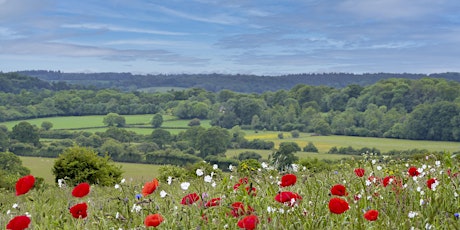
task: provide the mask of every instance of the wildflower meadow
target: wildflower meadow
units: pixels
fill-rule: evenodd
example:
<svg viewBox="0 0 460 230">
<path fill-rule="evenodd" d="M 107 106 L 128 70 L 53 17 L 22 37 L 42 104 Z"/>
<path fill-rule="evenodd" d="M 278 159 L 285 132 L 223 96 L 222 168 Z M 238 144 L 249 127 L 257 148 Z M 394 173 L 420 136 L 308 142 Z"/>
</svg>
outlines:
<svg viewBox="0 0 460 230">
<path fill-rule="evenodd" d="M 75 186 L 66 185 L 66 180 L 59 180 L 56 185 L 34 186 L 35 180 L 33 175 L 25 176 L 16 182 L 16 191 L 2 191 L 0 195 L 1 205 L 0 223 L 7 229 L 144 229 L 148 228 L 169 229 L 385 229 L 459 229 L 460 194 L 460 172 L 457 155 L 445 154 L 432 154 L 419 159 L 405 160 L 394 158 L 385 158 L 367 155 L 353 161 L 338 162 L 331 171 L 313 172 L 299 165 L 293 165 L 287 170 L 280 172 L 270 164 L 264 163 L 259 167 L 247 168 L 231 167 L 222 169 L 217 166 L 199 168 L 188 178 L 168 176 L 164 181 L 157 175 L 149 175 L 151 180 L 137 182 L 126 177 L 113 186 L 107 187 L 82 183 Z"/>
</svg>

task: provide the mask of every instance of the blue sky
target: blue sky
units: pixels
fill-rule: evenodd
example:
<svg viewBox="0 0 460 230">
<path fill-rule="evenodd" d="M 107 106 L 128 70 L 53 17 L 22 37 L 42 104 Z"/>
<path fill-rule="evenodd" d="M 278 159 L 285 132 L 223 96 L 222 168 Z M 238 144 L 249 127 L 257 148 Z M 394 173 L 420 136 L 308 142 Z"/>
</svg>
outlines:
<svg viewBox="0 0 460 230">
<path fill-rule="evenodd" d="M 453 71 L 460 72 L 460 2 L 456 0 L 235 0 L 220 1 L 202 0 L 150 0 L 0 0 L 0 72 L 37 69 L 71 72 L 128 72 L 144 74 L 151 73 L 218 73 L 270 75 L 298 73 L 334 72 L 362 73 L 387 72 L 431 73 Z"/>
</svg>

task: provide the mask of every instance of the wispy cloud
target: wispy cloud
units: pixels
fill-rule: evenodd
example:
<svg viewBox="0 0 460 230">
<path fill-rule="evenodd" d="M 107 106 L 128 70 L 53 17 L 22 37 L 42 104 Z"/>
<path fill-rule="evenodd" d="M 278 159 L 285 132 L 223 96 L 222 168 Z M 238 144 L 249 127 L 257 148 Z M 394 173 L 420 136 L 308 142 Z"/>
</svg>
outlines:
<svg viewBox="0 0 460 230">
<path fill-rule="evenodd" d="M 176 10 L 162 6 L 156 5 L 155 7 L 163 13 L 173 16 L 185 19 L 202 22 L 227 25 L 237 24 L 242 22 L 241 18 L 236 17 L 223 13 L 216 14 L 212 15 L 204 15 L 200 16 L 196 14 L 198 12 L 194 12 L 195 14 L 183 12 L 183 11 Z M 201 12 L 204 13 L 210 13 L 208 12 Z"/>
<path fill-rule="evenodd" d="M 187 33 L 156 30 L 149 29 L 133 28 L 106 24 L 88 23 L 84 23 L 82 24 L 64 24 L 60 27 L 64 28 L 79 29 L 100 30 L 104 30 L 116 32 L 142 33 L 146 34 L 167 35 L 172 35 L 176 36 L 183 35 L 187 35 Z"/>
</svg>

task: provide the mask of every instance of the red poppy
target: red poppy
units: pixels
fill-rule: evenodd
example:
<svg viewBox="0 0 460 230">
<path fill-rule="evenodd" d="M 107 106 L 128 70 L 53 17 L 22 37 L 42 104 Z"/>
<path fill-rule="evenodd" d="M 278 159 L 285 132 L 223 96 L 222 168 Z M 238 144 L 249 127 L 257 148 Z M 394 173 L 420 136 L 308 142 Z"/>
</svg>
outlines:
<svg viewBox="0 0 460 230">
<path fill-rule="evenodd" d="M 280 185 L 281 187 L 285 187 L 290 186 L 296 184 L 297 179 L 296 175 L 292 174 L 287 174 L 283 176 L 282 176 Z"/>
<path fill-rule="evenodd" d="M 22 216 L 17 216 L 10 220 L 6 226 L 6 229 L 11 230 L 23 230 L 29 227 L 29 225 L 31 222 L 31 221 L 29 217 L 25 215 L 20 215 Z"/>
<path fill-rule="evenodd" d="M 74 187 L 74 189 L 72 191 L 72 196 L 76 197 L 81 198 L 89 194 L 90 190 L 90 185 L 88 183 L 84 182 L 85 183 L 81 183 Z"/>
<path fill-rule="evenodd" d="M 431 190 L 433 189 L 433 184 L 437 183 L 437 179 L 436 178 L 432 178 L 428 180 L 427 179 L 426 185 L 427 183 L 427 187 Z"/>
<path fill-rule="evenodd" d="M 208 201 L 205 205 L 205 207 L 210 207 L 219 206 L 220 204 L 221 199 L 219 196 L 218 198 L 214 198 Z"/>
<path fill-rule="evenodd" d="M 348 210 L 349 209 L 349 205 L 347 201 L 343 199 L 336 197 L 330 199 L 328 206 L 330 211 L 331 212 L 335 214 L 341 214 Z"/>
<path fill-rule="evenodd" d="M 241 228 L 247 230 L 252 230 L 256 228 L 258 223 L 259 223 L 258 217 L 254 215 L 249 215 L 240 220 L 237 225 Z"/>
<path fill-rule="evenodd" d="M 74 218 L 86 218 L 87 216 L 87 204 L 85 203 L 80 203 L 75 205 L 70 208 L 70 212 Z"/>
<path fill-rule="evenodd" d="M 19 196 L 25 194 L 34 186 L 35 180 L 34 176 L 30 175 L 28 175 L 18 179 L 18 180 L 16 183 L 16 196 Z"/>
<path fill-rule="evenodd" d="M 164 220 L 162 216 L 159 214 L 150 214 L 145 218 L 144 223 L 146 227 L 156 227 L 160 225 Z"/>
<path fill-rule="evenodd" d="M 355 175 L 359 177 L 363 177 L 365 173 L 365 170 L 362 168 L 358 168 L 354 169 L 354 171 Z"/>
<path fill-rule="evenodd" d="M 243 216 L 244 215 L 248 215 L 255 211 L 254 210 L 251 206 L 248 205 L 246 211 L 245 206 L 242 202 L 234 202 L 231 206 L 232 209 L 230 214 L 235 217 Z"/>
<path fill-rule="evenodd" d="M 413 177 L 416 176 L 418 176 L 420 174 L 417 169 L 416 167 L 410 167 L 408 170 L 408 174 Z"/>
<path fill-rule="evenodd" d="M 155 178 L 150 182 L 146 182 L 142 190 L 142 194 L 144 197 L 151 194 L 155 191 L 159 184 L 158 180 Z"/>
<path fill-rule="evenodd" d="M 381 179 L 377 177 L 373 176 L 369 176 L 368 179 L 368 181 L 372 182 L 374 185 L 378 185 L 380 183 Z"/>
<path fill-rule="evenodd" d="M 369 221 L 374 221 L 378 219 L 379 212 L 376 210 L 370 210 L 368 211 L 364 214 L 364 218 L 368 220 Z"/>
<path fill-rule="evenodd" d="M 460 172 L 454 173 L 452 175 L 452 173 L 451 169 L 448 169 L 447 171 L 447 175 L 450 177 L 457 177 L 460 173 Z"/>
<path fill-rule="evenodd" d="M 192 193 L 187 195 L 182 198 L 181 203 L 183 205 L 190 205 L 194 203 L 200 199 L 200 198 L 197 193 Z"/>
<path fill-rule="evenodd" d="M 275 196 L 275 200 L 279 202 L 290 206 L 295 206 L 293 205 L 297 203 L 297 201 L 302 199 L 302 197 L 296 193 L 288 191 L 284 191 L 279 193 Z"/>
<path fill-rule="evenodd" d="M 390 184 L 390 180 L 391 182 L 392 183 L 395 179 L 395 177 L 393 176 L 388 176 L 384 178 L 383 181 L 383 186 L 386 187 Z"/>
<path fill-rule="evenodd" d="M 251 186 L 248 186 L 244 189 L 247 191 L 248 195 L 256 196 L 257 194 L 256 188 Z"/>
<path fill-rule="evenodd" d="M 337 184 L 332 187 L 330 191 L 332 195 L 342 196 L 346 196 L 349 194 L 346 192 L 346 188 L 345 186 L 341 184 Z"/>
<path fill-rule="evenodd" d="M 248 178 L 246 177 L 239 179 L 239 183 L 237 183 L 233 186 L 234 190 L 238 190 L 239 187 L 243 184 L 248 184 Z"/>
</svg>

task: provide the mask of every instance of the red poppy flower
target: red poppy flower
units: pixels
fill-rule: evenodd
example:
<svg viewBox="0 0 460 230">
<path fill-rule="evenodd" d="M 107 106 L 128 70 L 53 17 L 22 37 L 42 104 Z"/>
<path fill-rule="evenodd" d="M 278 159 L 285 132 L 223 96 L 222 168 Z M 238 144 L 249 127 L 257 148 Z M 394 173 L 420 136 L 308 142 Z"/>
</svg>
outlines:
<svg viewBox="0 0 460 230">
<path fill-rule="evenodd" d="M 256 196 L 257 194 L 257 190 L 256 188 L 251 186 L 248 186 L 244 189 L 247 191 L 248 195 Z"/>
<path fill-rule="evenodd" d="M 284 191 L 279 193 L 275 196 L 275 200 L 279 202 L 290 206 L 295 206 L 293 205 L 297 203 L 297 201 L 302 199 L 302 197 L 296 193 L 288 191 Z"/>
<path fill-rule="evenodd" d="M 348 210 L 349 209 L 349 205 L 347 201 L 343 199 L 336 197 L 332 198 L 331 198 L 328 205 L 330 212 L 331 212 L 335 214 L 341 214 Z"/>
<path fill-rule="evenodd" d="M 29 227 L 29 225 L 31 222 L 30 218 L 28 216 L 24 215 L 20 216 L 17 216 L 10 220 L 6 226 L 6 229 L 11 230 L 23 230 Z"/>
<path fill-rule="evenodd" d="M 190 205 L 194 203 L 200 199 L 200 198 L 197 193 L 192 193 L 187 195 L 182 198 L 181 203 L 183 205 Z"/>
<path fill-rule="evenodd" d="M 258 223 L 259 223 L 258 217 L 254 215 L 249 215 L 240 220 L 237 225 L 241 228 L 247 230 L 252 230 L 256 228 Z"/>
<path fill-rule="evenodd" d="M 70 212 L 74 218 L 86 218 L 87 216 L 87 204 L 85 203 L 80 203 L 75 205 L 70 208 Z"/>
<path fill-rule="evenodd" d="M 90 190 L 90 185 L 88 183 L 84 182 L 85 183 L 81 183 L 74 187 L 74 189 L 72 191 L 72 196 L 76 197 L 81 198 L 89 194 Z"/>
<path fill-rule="evenodd" d="M 234 202 L 231 206 L 232 209 L 230 214 L 235 217 L 243 216 L 244 215 L 248 215 L 255 211 L 254 210 L 251 206 L 248 205 L 246 211 L 245 205 L 241 202 Z"/>
<path fill-rule="evenodd" d="M 391 182 L 392 183 L 395 179 L 395 177 L 393 176 L 388 176 L 384 178 L 383 181 L 383 186 L 386 187 L 390 184 L 390 180 Z"/>
<path fill-rule="evenodd" d="M 25 194 L 34 186 L 35 180 L 34 176 L 30 175 L 28 175 L 18 179 L 18 180 L 16 183 L 16 196 L 19 196 Z"/>
<path fill-rule="evenodd" d="M 295 176 L 297 175 L 291 174 L 287 174 L 283 176 L 282 176 L 280 185 L 281 187 L 285 187 L 290 186 L 296 184 L 297 177 Z"/>
<path fill-rule="evenodd" d="M 358 168 L 354 169 L 354 171 L 355 175 L 359 177 L 363 177 L 365 173 L 365 170 L 362 168 Z"/>
<path fill-rule="evenodd" d="M 364 218 L 368 220 L 369 221 L 374 221 L 378 219 L 379 212 L 376 210 L 370 210 L 368 211 L 364 214 Z"/>
<path fill-rule="evenodd" d="M 426 185 L 427 183 L 427 187 L 431 190 L 434 188 L 433 185 L 433 184 L 437 183 L 437 179 L 436 178 L 432 178 L 428 180 L 427 179 Z"/>
<path fill-rule="evenodd" d="M 408 174 L 413 177 L 416 176 L 418 176 L 420 174 L 417 169 L 416 167 L 410 167 L 408 170 Z"/>
<path fill-rule="evenodd" d="M 159 214 L 150 214 L 145 218 L 144 223 L 146 227 L 156 227 L 160 225 L 164 220 L 164 218 Z"/>
<path fill-rule="evenodd" d="M 346 188 L 345 186 L 341 184 L 337 184 L 332 187 L 330 191 L 332 195 L 342 196 L 346 196 L 349 194 L 346 192 Z"/>
<path fill-rule="evenodd" d="M 159 184 L 158 180 L 155 178 L 150 182 L 146 182 L 142 190 L 142 194 L 144 197 L 151 194 L 155 191 Z"/>
<path fill-rule="evenodd" d="M 218 198 L 214 198 L 208 201 L 205 205 L 205 207 L 210 207 L 219 206 L 220 204 L 221 199 L 219 196 Z"/>
</svg>

